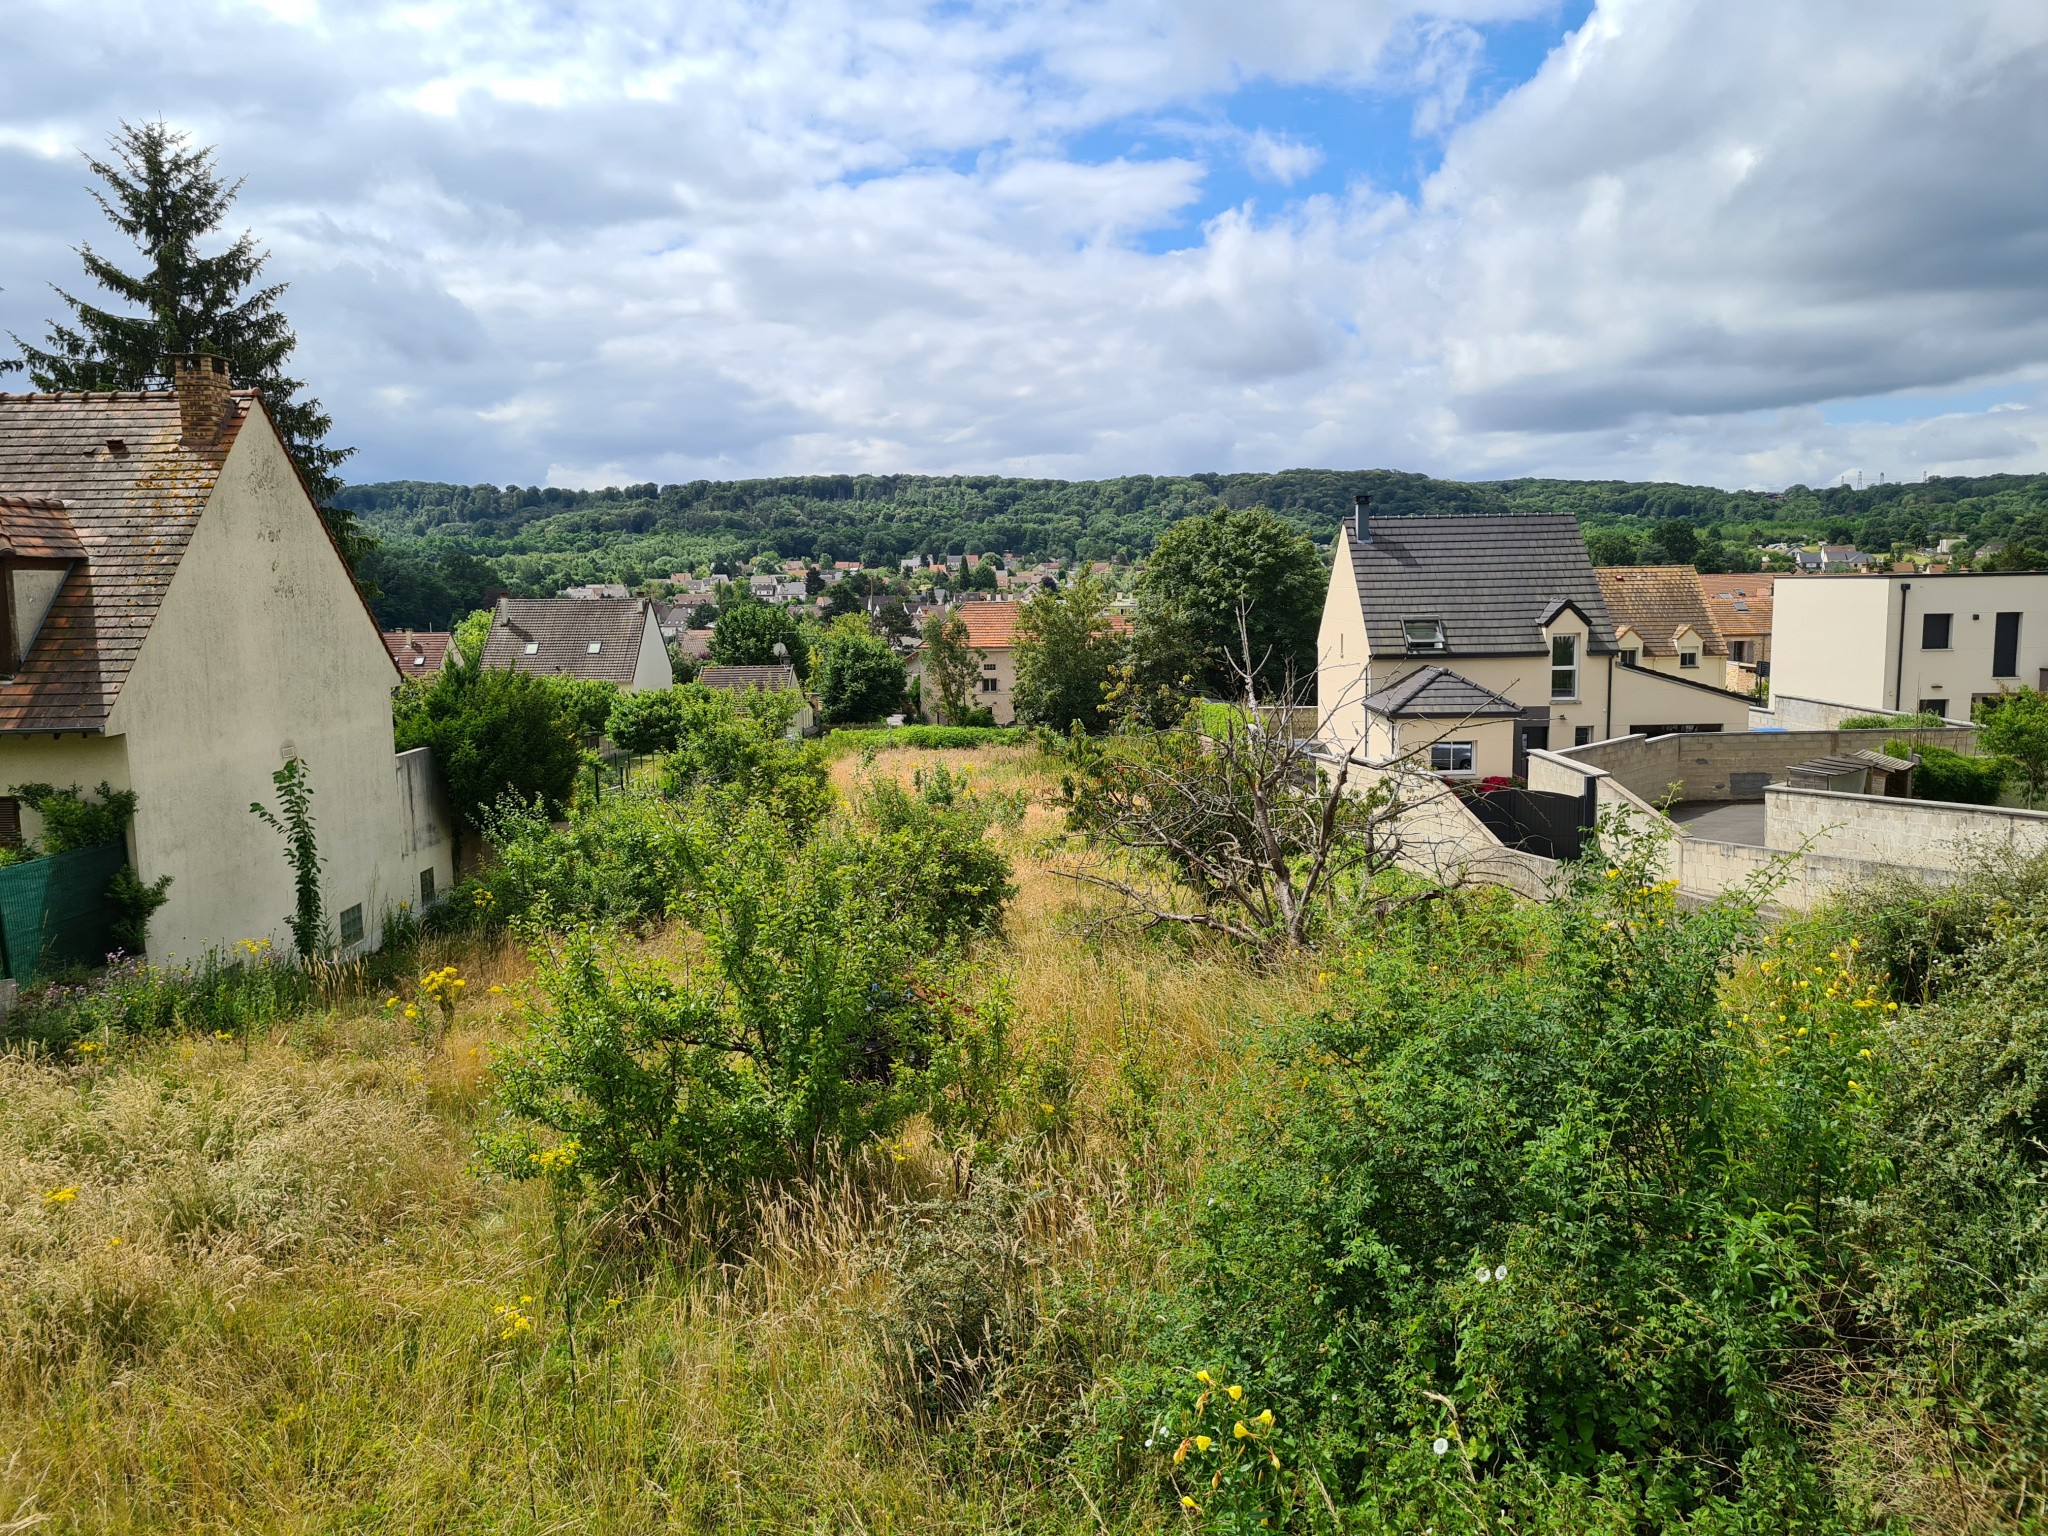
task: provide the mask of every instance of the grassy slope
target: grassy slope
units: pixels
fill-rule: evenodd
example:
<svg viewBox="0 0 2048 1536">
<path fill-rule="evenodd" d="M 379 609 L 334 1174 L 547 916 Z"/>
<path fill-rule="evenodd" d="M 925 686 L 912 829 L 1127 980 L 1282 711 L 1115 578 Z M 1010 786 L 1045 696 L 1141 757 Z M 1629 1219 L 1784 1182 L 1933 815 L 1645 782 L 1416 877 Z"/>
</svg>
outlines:
<svg viewBox="0 0 2048 1536">
<path fill-rule="evenodd" d="M 1018 1382 L 945 1436 L 915 1426 L 879 1368 L 871 1320 L 888 1288 L 894 1208 L 955 1184 L 962 1165 L 917 1133 L 874 1153 L 833 1187 L 768 1208 L 746 1252 L 639 1257 L 574 1218 L 560 1229 L 544 1195 L 473 1176 L 467 1140 L 486 1099 L 491 1045 L 519 1030 L 523 960 L 503 952 L 448 954 L 473 979 L 455 1032 L 429 1052 L 376 998 L 341 1006 L 250 1043 L 169 1039 L 67 1067 L 0 1058 L 0 1522 L 44 1514 L 48 1531 L 566 1530 L 993 1531 L 1095 1525 L 1072 1486 L 1034 1487 L 1026 1457 L 1005 1453 L 1004 1403 L 1074 1392 L 1086 1374 Z M 1115 1337 L 1157 1254 L 1139 1234 L 1143 1212 L 1171 1213 L 1216 1129 L 1204 1117 L 1205 1088 L 1234 1066 L 1231 1035 L 1310 997 L 1309 972 L 1254 977 L 1229 962 L 1079 938 L 1076 895 L 1035 852 L 1051 824 L 1040 808 L 1014 837 L 1022 889 L 1009 942 L 975 958 L 971 985 L 1010 984 L 1027 1089 L 1013 1113 L 1010 1175 L 1049 1192 L 1038 1224 L 1051 1254 L 1043 1283 L 1088 1299 L 1067 1322 L 1077 1357 Z M 991 785 L 1040 787 L 1024 752 L 945 753 Z M 501 1340 L 505 1305 L 535 1320 L 532 1333 Z M 902 774 L 934 755 L 893 750 L 877 765 Z"/>
</svg>

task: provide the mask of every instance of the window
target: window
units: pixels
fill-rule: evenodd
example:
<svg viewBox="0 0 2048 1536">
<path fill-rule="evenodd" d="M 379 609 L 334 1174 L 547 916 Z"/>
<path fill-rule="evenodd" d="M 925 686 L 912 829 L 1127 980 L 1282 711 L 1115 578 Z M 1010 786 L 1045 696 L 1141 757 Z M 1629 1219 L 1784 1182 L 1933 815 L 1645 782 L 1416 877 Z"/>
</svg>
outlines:
<svg viewBox="0 0 2048 1536">
<path fill-rule="evenodd" d="M 1468 774 L 1473 772 L 1474 758 L 1474 744 L 1469 741 L 1451 741 L 1432 744 L 1430 750 L 1430 764 L 1432 772 L 1452 774 Z"/>
<path fill-rule="evenodd" d="M 1520 729 L 1521 748 L 1525 752 L 1536 750 L 1548 750 L 1550 729 L 1547 722 L 1537 724 L 1523 724 Z"/>
<path fill-rule="evenodd" d="M 1951 636 L 1953 615 L 1949 613 L 1927 613 L 1922 618 L 1922 650 L 1946 650 L 1951 648 Z"/>
<path fill-rule="evenodd" d="M 21 819 L 21 808 L 19 799 L 13 796 L 0 797 L 0 847 L 20 847 L 24 842 Z"/>
<path fill-rule="evenodd" d="M 1679 657 L 1679 665 L 1681 669 L 1699 669 L 1699 652 L 1695 650 L 1681 651 Z"/>
<path fill-rule="evenodd" d="M 587 644 L 587 654 L 601 654 L 602 645 L 601 641 L 592 641 Z"/>
<path fill-rule="evenodd" d="M 1447 648 L 1441 620 L 1433 618 L 1403 620 L 1403 632 L 1407 650 L 1412 653 L 1421 652 L 1442 652 Z"/>
<path fill-rule="evenodd" d="M 999 680 L 994 677 L 985 676 L 981 680 L 981 691 L 985 693 L 993 693 L 999 690 Z"/>
<path fill-rule="evenodd" d="M 1575 635 L 1560 635 L 1553 638 L 1551 644 L 1551 696 L 1555 699 L 1575 699 L 1578 695 L 1579 668 L 1578 663 L 1579 636 Z"/>
<path fill-rule="evenodd" d="M 524 647 L 524 654 L 530 656 L 536 655 L 539 648 L 538 643 L 534 641 L 528 641 Z"/>
<path fill-rule="evenodd" d="M 1918 712 L 1930 714 L 1946 719 L 1949 702 L 1946 698 L 1924 698 L 1918 701 Z"/>
<path fill-rule="evenodd" d="M 1731 661 L 1740 664 L 1748 664 L 1752 659 L 1750 654 L 1751 642 L 1744 640 L 1731 640 L 1729 644 L 1729 657 Z"/>
<path fill-rule="evenodd" d="M 1992 670 L 1994 678 L 2018 677 L 2018 655 L 2022 614 L 2018 612 L 2002 612 L 1995 615 Z"/>
<path fill-rule="evenodd" d="M 436 878 L 434 869 L 430 867 L 421 871 L 419 878 L 420 905 L 423 909 L 432 904 L 436 896 Z"/>
<path fill-rule="evenodd" d="M 364 937 L 363 908 L 358 904 L 344 909 L 339 913 L 339 926 L 341 945 L 347 947 L 360 943 Z"/>
<path fill-rule="evenodd" d="M 1589 744 L 1593 741 L 1593 728 L 1589 725 L 1582 725 L 1574 728 L 1574 746 L 1581 746 Z"/>
<path fill-rule="evenodd" d="M 1631 648 L 1620 651 L 1620 659 L 1623 666 L 1630 667 L 1638 666 L 1639 653 L 1636 649 Z"/>
</svg>

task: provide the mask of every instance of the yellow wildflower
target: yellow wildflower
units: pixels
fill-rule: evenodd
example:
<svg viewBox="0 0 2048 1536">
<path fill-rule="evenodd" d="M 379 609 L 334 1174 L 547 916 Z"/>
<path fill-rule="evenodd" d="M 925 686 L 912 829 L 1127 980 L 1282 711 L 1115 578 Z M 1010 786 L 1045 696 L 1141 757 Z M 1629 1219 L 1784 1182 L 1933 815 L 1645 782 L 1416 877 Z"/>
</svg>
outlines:
<svg viewBox="0 0 2048 1536">
<path fill-rule="evenodd" d="M 1205 1452 L 1210 1449 L 1213 1442 L 1210 1436 L 1204 1435 L 1196 1435 L 1193 1441 L 1195 1448 L 1199 1451 Z"/>
<path fill-rule="evenodd" d="M 1205 1369 L 1201 1369 L 1196 1372 L 1196 1379 L 1205 1385 L 1210 1386 L 1214 1385 L 1213 1379 L 1209 1372 Z"/>
<path fill-rule="evenodd" d="M 1191 1496 L 1183 1495 L 1181 1501 L 1183 1508 L 1194 1513 L 1201 1513 L 1201 1508 Z"/>
<path fill-rule="evenodd" d="M 1232 1401 L 1240 1401 L 1244 1394 L 1244 1388 L 1240 1385 L 1231 1385 L 1225 1389 Z"/>
<path fill-rule="evenodd" d="M 1242 1420 L 1237 1420 L 1234 1426 L 1233 1433 L 1235 1438 L 1242 1440 L 1250 1437 L 1251 1432 Z"/>
<path fill-rule="evenodd" d="M 78 1195 L 77 1186 L 66 1186 L 48 1192 L 43 1196 L 44 1204 L 52 1206 L 60 1206 L 74 1201 Z"/>
<path fill-rule="evenodd" d="M 1257 1422 L 1265 1427 L 1270 1428 L 1275 1424 L 1275 1416 L 1269 1407 L 1260 1413 Z"/>
</svg>

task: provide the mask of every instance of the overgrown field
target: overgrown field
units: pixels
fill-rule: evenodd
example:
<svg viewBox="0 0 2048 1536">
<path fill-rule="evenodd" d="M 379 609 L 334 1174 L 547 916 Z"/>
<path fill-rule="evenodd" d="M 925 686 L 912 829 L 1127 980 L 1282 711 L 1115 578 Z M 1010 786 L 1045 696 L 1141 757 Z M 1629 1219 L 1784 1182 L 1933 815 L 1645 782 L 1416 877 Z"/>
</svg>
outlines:
<svg viewBox="0 0 2048 1536">
<path fill-rule="evenodd" d="M 1554 904 L 1474 890 L 1327 925 L 1314 948 L 1278 960 L 1104 922 L 1099 898 L 1059 876 L 1064 820 L 1046 801 L 1061 769 L 1020 745 L 840 758 L 824 797 L 757 766 L 683 795 L 613 796 L 569 826 L 503 825 L 504 863 L 455 895 L 475 919 L 414 940 L 400 985 L 341 974 L 284 983 L 258 958 L 199 1006 L 171 980 L 126 974 L 20 1021 L 0 1068 L 0 1531 L 1722 1531 L 2034 1529 L 2048 1460 L 2043 1199 L 2048 869 L 1992 868 L 1949 895 L 1883 889 L 1770 931 L 1741 903 L 1681 912 L 1621 831 Z M 796 1070 L 795 1023 L 829 1041 L 851 1009 L 868 1024 L 832 1072 Z"/>
</svg>

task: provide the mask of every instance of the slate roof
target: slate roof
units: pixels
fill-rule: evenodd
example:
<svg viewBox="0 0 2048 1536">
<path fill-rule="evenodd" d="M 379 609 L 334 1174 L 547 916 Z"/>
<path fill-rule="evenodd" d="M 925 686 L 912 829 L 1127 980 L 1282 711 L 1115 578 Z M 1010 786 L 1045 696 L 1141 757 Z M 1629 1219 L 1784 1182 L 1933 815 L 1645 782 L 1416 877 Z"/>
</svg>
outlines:
<svg viewBox="0 0 2048 1536">
<path fill-rule="evenodd" d="M 1599 568 L 1596 573 L 1609 616 L 1616 627 L 1626 624 L 1637 633 L 1644 655 L 1676 656 L 1675 635 L 1680 628 L 1689 624 L 1699 636 L 1704 654 L 1725 657 L 1727 647 L 1704 596 L 1698 571 L 1689 565 Z"/>
<path fill-rule="evenodd" d="M 1596 655 L 1615 651 L 1614 636 L 1576 518 L 1567 515 L 1371 516 L 1367 543 L 1350 539 L 1352 563 L 1373 655 L 1388 658 L 1408 654 L 1401 624 L 1407 619 L 1439 619 L 1445 632 L 1444 656 L 1539 655 L 1546 651 L 1540 632 L 1541 615 L 1561 600 L 1575 603 L 1588 617 L 1592 632 L 1589 650 Z"/>
<path fill-rule="evenodd" d="M 753 689 L 772 691 L 796 690 L 799 685 L 793 668 L 786 664 L 776 665 L 713 666 L 704 668 L 698 673 L 697 681 L 709 688 L 743 691 Z"/>
<path fill-rule="evenodd" d="M 1456 718 L 1520 716 L 1521 705 L 1441 665 L 1426 665 L 1364 699 L 1366 710 L 1392 718 Z"/>
<path fill-rule="evenodd" d="M 402 676 L 430 676 L 440 671 L 445 664 L 453 635 L 446 632 L 384 631 L 382 637 L 396 668 Z"/>
<path fill-rule="evenodd" d="M 19 672 L 0 684 L 0 732 L 101 731 L 140 650 L 240 429 L 255 406 L 254 392 L 236 391 L 218 442 L 200 447 L 183 443 L 176 395 L 169 390 L 50 394 L 0 394 L 0 485 L 26 516 L 39 519 L 31 539 L 57 539 L 46 512 L 29 513 L 23 501 L 58 501 L 84 559 L 65 579 Z"/>
<path fill-rule="evenodd" d="M 480 662 L 487 668 L 632 684 L 636 672 L 650 604 L 647 599 L 525 599 L 500 597 Z"/>
</svg>

